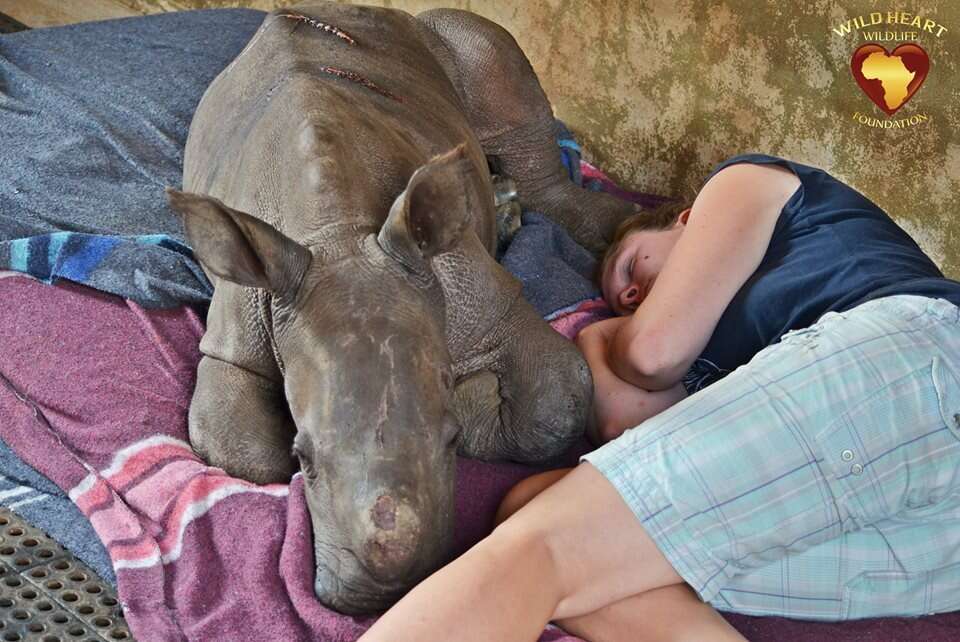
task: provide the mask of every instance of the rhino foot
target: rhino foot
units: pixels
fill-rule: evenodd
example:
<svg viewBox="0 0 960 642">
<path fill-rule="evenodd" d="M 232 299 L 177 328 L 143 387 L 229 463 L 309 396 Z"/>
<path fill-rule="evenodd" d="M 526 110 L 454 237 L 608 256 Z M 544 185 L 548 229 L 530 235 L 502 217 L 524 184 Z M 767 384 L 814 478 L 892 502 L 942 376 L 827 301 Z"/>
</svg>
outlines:
<svg viewBox="0 0 960 642">
<path fill-rule="evenodd" d="M 209 465 L 220 468 L 230 475 L 258 484 L 287 482 L 297 469 L 295 460 L 291 455 L 291 444 L 296 431 L 288 412 L 280 386 L 242 368 L 205 356 L 199 364 L 196 386 L 189 413 L 189 434 L 192 447 Z"/>
</svg>

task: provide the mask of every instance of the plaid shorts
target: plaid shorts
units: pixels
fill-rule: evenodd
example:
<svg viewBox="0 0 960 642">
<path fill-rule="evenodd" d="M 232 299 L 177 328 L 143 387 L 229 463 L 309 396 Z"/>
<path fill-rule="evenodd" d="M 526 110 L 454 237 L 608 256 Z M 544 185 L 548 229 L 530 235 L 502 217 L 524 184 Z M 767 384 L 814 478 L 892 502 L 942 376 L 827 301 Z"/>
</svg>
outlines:
<svg viewBox="0 0 960 642">
<path fill-rule="evenodd" d="M 727 376 L 584 457 L 613 484 L 681 577 L 717 609 L 751 614 L 825 620 L 926 614 L 960 609 L 960 308 L 945 300 L 911 295 L 897 295 L 869 301 L 843 313 L 829 312 L 808 328 L 791 332 Z"/>
</svg>

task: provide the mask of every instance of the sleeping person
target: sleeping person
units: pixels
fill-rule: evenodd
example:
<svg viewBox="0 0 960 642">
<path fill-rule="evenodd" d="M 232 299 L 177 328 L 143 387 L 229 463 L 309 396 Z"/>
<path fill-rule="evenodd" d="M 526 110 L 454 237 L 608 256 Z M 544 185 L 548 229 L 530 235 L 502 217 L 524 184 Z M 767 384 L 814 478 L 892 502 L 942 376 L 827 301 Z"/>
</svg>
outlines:
<svg viewBox="0 0 960 642">
<path fill-rule="evenodd" d="M 577 338 L 594 376 L 595 400 L 591 435 L 604 445 L 583 457 L 579 467 L 536 475 L 515 487 L 501 505 L 501 524 L 486 539 L 420 584 L 374 625 L 362 640 L 535 640 L 549 620 L 588 640 L 742 640 L 716 610 L 830 621 L 885 616 L 912 616 L 960 609 L 960 393 L 960 283 L 947 279 L 909 236 L 870 200 L 820 169 L 766 155 L 752 154 L 731 158 L 714 168 L 690 208 L 640 215 L 625 222 L 600 266 L 603 296 L 620 316 L 590 326 Z"/>
</svg>

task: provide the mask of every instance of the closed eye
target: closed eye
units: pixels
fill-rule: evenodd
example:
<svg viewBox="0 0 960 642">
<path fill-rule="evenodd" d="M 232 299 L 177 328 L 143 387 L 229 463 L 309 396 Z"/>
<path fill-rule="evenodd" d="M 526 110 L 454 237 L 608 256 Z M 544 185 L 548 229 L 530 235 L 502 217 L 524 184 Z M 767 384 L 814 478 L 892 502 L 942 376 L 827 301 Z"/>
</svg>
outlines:
<svg viewBox="0 0 960 642">
<path fill-rule="evenodd" d="M 291 449 L 291 455 L 298 460 L 302 474 L 309 479 L 314 479 L 316 476 L 316 471 L 310 458 L 304 455 L 303 451 L 295 442 Z"/>
<path fill-rule="evenodd" d="M 312 480 L 317 477 L 317 472 L 309 458 L 305 458 L 301 457 L 299 461 L 302 474 L 308 479 Z"/>
</svg>

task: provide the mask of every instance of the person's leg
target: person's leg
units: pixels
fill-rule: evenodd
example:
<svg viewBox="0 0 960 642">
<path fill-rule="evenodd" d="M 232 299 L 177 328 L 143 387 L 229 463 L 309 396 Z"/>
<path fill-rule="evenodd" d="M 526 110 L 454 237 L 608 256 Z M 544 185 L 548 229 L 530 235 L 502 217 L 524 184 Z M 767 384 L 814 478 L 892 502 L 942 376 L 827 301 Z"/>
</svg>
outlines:
<svg viewBox="0 0 960 642">
<path fill-rule="evenodd" d="M 743 642 L 744 638 L 711 606 L 701 601 L 686 584 L 678 584 L 632 596 L 582 616 L 556 621 L 564 630 L 591 642 L 701 642 L 705 640 L 716 642 Z M 500 524 L 540 493 L 570 472 L 573 468 L 564 468 L 533 475 L 516 484 L 506 495 L 499 506 L 494 525 Z"/>
<path fill-rule="evenodd" d="M 903 518 L 919 503 L 936 501 L 960 489 L 960 310 L 949 302 L 910 295 L 873 300 L 844 313 L 829 313 L 811 327 L 788 333 L 780 343 L 761 352 L 749 363 L 666 414 L 653 432 L 638 426 L 629 436 L 585 456 L 618 488 L 681 576 L 708 602 L 734 578 L 852 531 Z M 669 549 L 675 539 L 686 540 L 705 555 L 699 559 Z M 652 447 L 656 453 L 641 463 L 635 455 Z M 661 520 L 660 513 L 675 513 L 674 518 Z"/>
<path fill-rule="evenodd" d="M 494 527 L 498 526 L 544 490 L 551 486 L 569 473 L 574 468 L 562 468 L 535 474 L 526 478 L 514 485 L 501 501 L 494 519 Z"/>
<path fill-rule="evenodd" d="M 416 587 L 375 623 L 361 639 L 365 641 L 405 639 L 472 642 L 535 641 L 548 621 L 582 615 L 631 595 L 682 581 L 615 489 L 592 465 L 581 464 L 559 481 L 546 489 L 479 543 Z"/>
<path fill-rule="evenodd" d="M 940 498 L 935 504 L 923 505 L 917 500 L 915 506 L 892 519 L 884 520 L 795 554 L 791 553 L 765 566 L 732 578 L 710 602 L 718 611 L 758 616 L 772 615 L 804 620 L 839 621 L 880 617 L 912 617 L 960 610 L 960 571 L 956 551 L 960 550 L 960 496 Z"/>
<path fill-rule="evenodd" d="M 898 513 L 915 492 L 927 492 L 934 481 L 944 493 L 960 492 L 960 478 L 955 474 L 960 460 L 960 310 L 948 303 L 914 297 L 892 297 L 870 302 L 843 314 L 828 314 L 811 328 L 786 335 L 783 341 L 718 382 L 585 457 L 589 461 L 543 492 L 470 551 L 416 588 L 371 629 L 368 640 L 393 639 L 392 629 L 418 639 L 533 640 L 546 620 L 587 614 L 631 595 L 684 581 L 709 602 L 732 578 Z"/>
<path fill-rule="evenodd" d="M 555 623 L 568 632 L 590 642 L 745 642 L 745 638 L 710 605 L 702 602 L 687 584 L 677 584 L 630 597 L 585 615 L 561 620 Z"/>
</svg>

